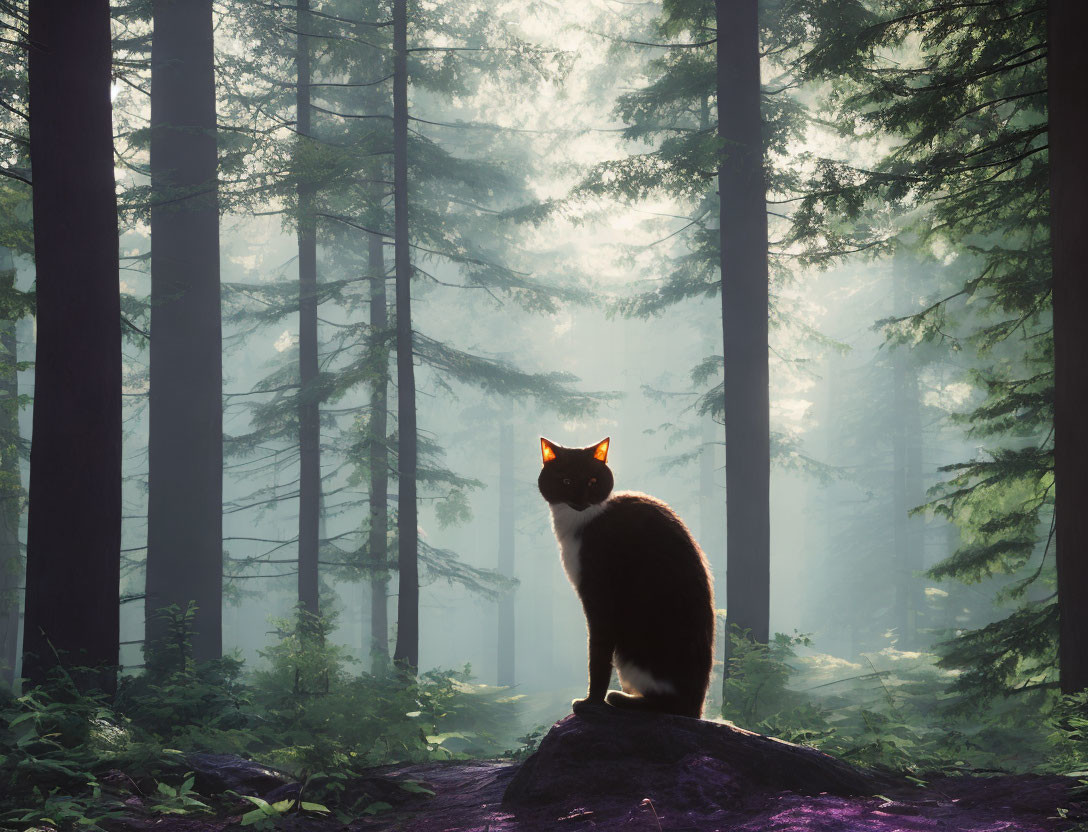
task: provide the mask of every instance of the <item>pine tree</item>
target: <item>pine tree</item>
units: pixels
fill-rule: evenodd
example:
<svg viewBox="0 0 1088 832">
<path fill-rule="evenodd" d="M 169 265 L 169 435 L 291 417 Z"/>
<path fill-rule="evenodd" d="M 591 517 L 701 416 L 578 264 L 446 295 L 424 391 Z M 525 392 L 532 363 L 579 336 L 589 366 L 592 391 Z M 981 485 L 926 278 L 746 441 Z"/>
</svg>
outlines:
<svg viewBox="0 0 1088 832">
<path fill-rule="evenodd" d="M 299 490 L 298 577 L 300 606 L 315 615 L 319 609 L 319 530 L 321 495 L 321 461 L 319 404 L 316 383 L 319 377 L 318 356 L 317 235 L 314 207 L 315 188 L 306 176 L 300 175 L 297 186 L 298 207 L 299 289 L 299 386 L 298 407 L 300 469 Z M 296 129 L 301 150 L 311 135 L 311 98 L 310 39 L 307 33 L 312 22 L 309 15 L 309 0 L 296 0 L 297 47 L 296 54 Z"/>
<path fill-rule="evenodd" d="M 382 236 L 370 233 L 367 237 L 371 340 L 371 361 L 374 371 L 371 383 L 370 408 L 366 459 L 369 470 L 368 489 L 368 527 L 367 548 L 369 556 L 371 599 L 371 624 L 370 651 L 373 665 L 380 671 L 387 667 L 389 660 L 388 590 L 389 560 L 388 544 L 389 530 L 389 459 L 388 398 L 389 373 L 388 320 L 386 293 L 386 269 Z"/>
<path fill-rule="evenodd" d="M 21 600 L 19 589 L 22 585 L 24 569 L 19 534 L 19 524 L 24 496 L 20 473 L 20 441 L 18 419 L 20 401 L 17 375 L 18 349 L 16 338 L 16 311 L 9 302 L 4 304 L 6 314 L 0 320 L 0 679 L 10 685 L 14 684 L 17 658 Z M 16 272 L 10 249 L 0 249 L 0 293 L 10 299 L 14 295 Z"/>
<path fill-rule="evenodd" d="M 185 610 L 192 601 L 197 606 L 193 637 L 194 656 L 201 661 L 222 655 L 222 383 L 217 136 L 212 0 L 155 0 L 152 54 L 150 151 L 151 155 L 151 306 L 148 525 L 146 612 L 147 644 L 162 636 L 167 623 L 160 611 L 173 605 Z"/>
<path fill-rule="evenodd" d="M 720 211 L 721 300 L 724 341 L 724 415 L 726 438 L 727 625 L 765 644 L 769 636 L 770 571 L 769 548 L 769 491 L 770 463 L 768 347 L 768 288 L 766 188 L 763 175 L 763 145 L 760 106 L 760 46 L 757 1 L 731 2 L 716 0 L 717 37 L 716 41 L 718 134 L 722 143 L 718 168 Z"/>
<path fill-rule="evenodd" d="M 89 668 L 83 683 L 105 689 L 113 688 L 118 660 L 121 502 L 121 356 L 116 198 L 110 94 L 111 66 L 110 14 L 107 0 L 90 0 L 62 8 L 41 0 L 29 5 L 30 157 L 33 171 L 34 243 L 37 279 L 37 331 L 35 401 L 30 477 L 23 674 L 40 683 L 57 662 Z"/>
<path fill-rule="evenodd" d="M 415 359 L 411 312 L 411 268 L 409 248 L 408 135 L 407 16 L 406 0 L 393 0 L 393 48 L 394 52 L 393 105 L 394 229 L 394 261 L 396 284 L 396 349 L 399 441 L 397 454 L 398 466 L 398 571 L 399 575 L 397 633 L 394 661 L 413 673 L 418 666 L 419 642 L 418 526 L 417 488 L 417 440 L 416 395 L 414 365 Z"/>
</svg>

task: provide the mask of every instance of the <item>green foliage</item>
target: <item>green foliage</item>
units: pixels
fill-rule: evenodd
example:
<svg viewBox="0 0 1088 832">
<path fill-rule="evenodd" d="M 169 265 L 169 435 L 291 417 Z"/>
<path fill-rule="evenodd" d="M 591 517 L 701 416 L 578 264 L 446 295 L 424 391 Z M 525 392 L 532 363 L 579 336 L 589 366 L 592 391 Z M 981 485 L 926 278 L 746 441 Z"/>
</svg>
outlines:
<svg viewBox="0 0 1088 832">
<path fill-rule="evenodd" d="M 58 671 L 45 685 L 0 703 L 0 824 L 34 825 L 45 824 L 59 828 L 85 827 L 100 829 L 99 822 L 118 815 L 123 808 L 120 801 L 103 791 L 100 780 L 105 771 L 128 764 L 130 736 L 126 727 L 109 708 L 103 694 L 80 694 L 67 674 Z"/>
<path fill-rule="evenodd" d="M 901 772 L 917 778 L 975 770 L 1042 771 L 1069 773 L 1088 768 L 1088 745 L 1085 741 L 1086 712 L 1083 695 L 1059 700 L 1042 690 L 1031 699 L 1006 700 L 994 706 L 981 721 L 977 712 L 963 706 L 971 698 L 947 694 L 953 674 L 943 668 L 937 656 L 888 650 L 865 657 L 862 666 L 813 652 L 807 636 L 777 634 L 769 645 L 757 645 L 735 632 L 731 639 L 730 673 L 724 684 L 725 700 L 721 715 L 741 727 L 824 750 L 852 763 Z M 720 690 L 721 678 L 716 671 L 712 689 Z"/>
<path fill-rule="evenodd" d="M 351 674 L 345 651 L 328 641 L 333 621 L 300 611 L 294 618 L 276 622 L 278 641 L 265 653 L 266 667 L 243 677 L 241 662 L 231 659 L 202 663 L 191 660 L 192 610 L 168 609 L 168 635 L 147 650 L 146 672 L 123 680 L 115 698 L 79 691 L 62 670 L 45 685 L 0 701 L 0 824 L 100 828 L 99 823 L 132 812 L 191 816 L 237 811 L 236 797 L 199 795 L 184 752 L 233 753 L 286 769 L 298 776 L 304 797 L 271 804 L 258 798 L 244 798 L 252 804 L 242 817 L 243 826 L 271 827 L 288 812 L 373 814 L 389 808 L 350 786 L 369 767 L 395 762 L 460 759 L 475 756 L 497 756 L 514 743 L 520 697 L 503 688 L 472 684 L 470 670 L 434 671 L 417 676 Z M 401 786 L 409 792 L 428 793 L 424 786 L 409 781 Z M 138 807 L 123 802 L 135 794 Z"/>
<path fill-rule="evenodd" d="M 765 645 L 752 641 L 734 627 L 730 634 L 729 665 L 723 689 L 722 717 L 743 726 L 761 725 L 772 715 L 780 715 L 799 704 L 796 696 L 786 687 L 792 672 L 788 661 L 796 656 L 795 648 L 812 644 L 807 635 L 791 636 L 777 632 L 769 644 Z"/>
<path fill-rule="evenodd" d="M 147 672 L 138 676 L 122 677 L 114 704 L 115 709 L 135 726 L 159 743 L 192 751 L 245 752 L 249 747 L 250 735 L 247 730 L 252 721 L 250 693 L 241 680 L 242 662 L 229 656 L 209 662 L 195 663 L 192 658 L 191 635 L 195 607 L 191 604 L 184 612 L 173 605 L 159 612 L 169 622 L 162 639 L 145 651 Z"/>
<path fill-rule="evenodd" d="M 1062 697 L 1051 712 L 1049 720 L 1053 730 L 1048 739 L 1052 748 L 1052 755 L 1048 763 L 1048 768 L 1055 773 L 1081 778 L 1082 785 L 1081 792 L 1088 793 L 1088 691 Z"/>
<path fill-rule="evenodd" d="M 206 814 L 212 811 L 208 804 L 199 799 L 194 789 L 195 777 L 189 776 L 178 786 L 174 787 L 162 782 L 157 784 L 157 800 L 154 805 L 154 811 L 161 814 L 185 815 Z"/>
<path fill-rule="evenodd" d="M 243 795 L 243 799 L 253 804 L 256 808 L 242 815 L 241 826 L 253 826 L 258 829 L 264 829 L 273 828 L 283 815 L 294 809 L 317 814 L 325 814 L 329 812 L 328 808 L 320 804 L 287 799 L 271 804 L 259 797 Z"/>
</svg>

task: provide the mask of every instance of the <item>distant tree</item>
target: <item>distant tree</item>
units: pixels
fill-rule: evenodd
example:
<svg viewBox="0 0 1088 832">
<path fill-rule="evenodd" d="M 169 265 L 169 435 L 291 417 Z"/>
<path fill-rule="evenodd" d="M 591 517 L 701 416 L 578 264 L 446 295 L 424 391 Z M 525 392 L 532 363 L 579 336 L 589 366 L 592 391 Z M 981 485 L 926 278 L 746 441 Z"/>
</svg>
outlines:
<svg viewBox="0 0 1088 832">
<path fill-rule="evenodd" d="M 16 338 L 16 318 L 10 300 L 15 293 L 16 270 L 9 249 L 0 249 L 0 293 L 8 302 L 3 303 L 4 314 L 0 321 L 0 678 L 11 686 L 14 682 L 17 659 L 21 598 L 20 588 L 24 579 L 24 561 L 19 536 L 19 520 L 25 495 L 21 481 L 20 469 L 21 443 L 19 433 L 18 416 L 20 403 L 17 377 L 18 353 Z"/>
<path fill-rule="evenodd" d="M 316 384 L 319 377 L 318 349 L 317 229 L 314 211 L 315 186 L 309 178 L 301 174 L 302 165 L 296 162 L 301 171 L 297 181 L 298 214 L 297 229 L 298 244 L 299 370 L 298 418 L 300 466 L 299 488 L 298 581 L 299 604 L 309 612 L 317 615 L 319 608 L 319 565 L 321 501 L 321 465 L 319 392 Z M 311 131 L 311 67 L 309 30 L 312 24 L 309 0 L 296 0 L 296 125 L 298 147 L 304 157 Z"/>
<path fill-rule="evenodd" d="M 23 674 L 39 683 L 58 662 L 91 669 L 82 682 L 108 690 L 115 686 L 118 660 L 121 503 L 121 353 L 118 236 L 111 101 L 110 9 L 106 0 L 89 0 L 61 8 L 44 0 L 33 0 L 29 7 L 30 158 L 33 171 L 34 242 L 37 280 L 37 349 L 30 481 Z"/>
<path fill-rule="evenodd" d="M 499 517 L 497 546 L 498 554 L 498 570 L 503 576 L 512 580 L 515 576 L 515 529 L 514 432 L 512 424 L 506 422 L 501 425 L 499 432 L 498 475 Z M 516 678 L 515 591 L 512 587 L 500 598 L 498 607 L 497 656 L 497 681 L 499 685 L 514 686 Z"/>
<path fill-rule="evenodd" d="M 1088 11 L 1084 4 L 1067 0 L 1053 0 L 1048 4 L 1047 49 L 1048 135 L 1050 170 L 1050 207 L 1054 293 L 1053 303 L 1055 368 L 1054 395 L 1055 461 L 1055 554 L 1057 566 L 1059 618 L 1059 663 L 1061 690 L 1068 694 L 1088 690 L 1088 516 L 1084 474 L 1088 467 L 1088 441 L 1084 429 L 1084 408 L 1088 398 L 1088 341 L 1083 330 L 1084 313 L 1088 308 L 1088 291 L 1082 246 L 1088 215 L 1088 171 L 1081 144 L 1088 130 L 1082 99 L 1088 86 L 1088 74 L 1079 43 L 1079 34 L 1088 27 Z"/>
<path fill-rule="evenodd" d="M 895 597 L 893 619 L 899 649 L 912 651 L 923 648 L 919 638 L 920 616 L 922 612 L 922 588 L 917 577 L 924 569 L 923 548 L 924 519 L 911 513 L 924 503 L 922 409 L 917 358 L 907 345 L 899 345 L 892 350 L 890 358 L 892 374 L 892 496 L 894 552 L 893 583 Z M 900 314 L 909 314 L 916 305 L 911 303 L 907 283 L 911 276 L 906 272 L 910 262 L 904 254 L 893 259 L 892 272 L 893 308 Z"/>
<path fill-rule="evenodd" d="M 389 529 L 389 438 L 388 415 L 389 355 L 384 240 L 379 234 L 373 233 L 367 237 L 371 340 L 371 363 L 373 368 L 367 438 L 368 496 L 368 528 L 367 545 L 371 595 L 370 649 L 373 665 L 380 671 L 387 667 L 389 658 L 388 591 L 389 559 L 388 547 Z"/>
<path fill-rule="evenodd" d="M 160 611 L 175 604 L 181 610 L 196 602 L 193 638 L 194 657 L 203 661 L 222 655 L 222 382 L 216 98 L 211 0 L 154 0 L 153 9 L 154 34 L 152 44 L 150 154 L 151 176 L 151 307 L 148 520 L 146 623 L 149 642 L 161 636 L 167 621 Z"/>
<path fill-rule="evenodd" d="M 396 338 L 398 442 L 398 571 L 399 575 L 397 633 L 394 661 L 413 671 L 418 667 L 419 643 L 419 598 L 418 569 L 417 440 L 416 397 L 411 309 L 411 268 L 409 246 L 408 140 L 407 0 L 393 0 L 393 158 L 394 180 L 394 262 L 396 282 Z"/>
<path fill-rule="evenodd" d="M 739 2 L 716 1 L 717 96 L 719 149 L 718 180 L 720 211 L 721 298 L 725 364 L 723 393 L 726 442 L 727 627 L 747 631 L 756 642 L 767 643 L 769 635 L 770 571 L 769 544 L 769 490 L 770 466 L 768 346 L 768 240 L 762 133 L 758 4 L 755 0 Z"/>
</svg>

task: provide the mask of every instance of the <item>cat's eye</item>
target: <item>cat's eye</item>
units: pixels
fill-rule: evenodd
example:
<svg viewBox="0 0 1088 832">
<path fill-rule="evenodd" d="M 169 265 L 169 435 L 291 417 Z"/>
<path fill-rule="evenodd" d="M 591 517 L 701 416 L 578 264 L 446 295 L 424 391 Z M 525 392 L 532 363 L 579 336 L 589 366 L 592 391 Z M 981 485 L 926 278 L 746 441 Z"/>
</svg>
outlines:
<svg viewBox="0 0 1088 832">
<path fill-rule="evenodd" d="M 597 483 L 597 478 L 594 477 L 589 479 L 589 485 L 593 485 Z"/>
<path fill-rule="evenodd" d="M 571 481 L 568 477 L 562 480 L 563 484 L 568 486 L 571 485 Z"/>
</svg>

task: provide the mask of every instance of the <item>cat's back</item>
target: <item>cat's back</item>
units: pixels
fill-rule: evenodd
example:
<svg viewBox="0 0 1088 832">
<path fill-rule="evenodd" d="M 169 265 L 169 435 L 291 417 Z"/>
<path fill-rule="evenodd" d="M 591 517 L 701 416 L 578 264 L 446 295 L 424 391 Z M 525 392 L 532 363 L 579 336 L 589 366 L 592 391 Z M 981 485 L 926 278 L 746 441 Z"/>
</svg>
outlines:
<svg viewBox="0 0 1088 832">
<path fill-rule="evenodd" d="M 678 516 L 665 502 L 645 493 L 630 491 L 623 491 L 612 494 L 606 503 L 606 510 L 597 515 L 585 528 L 588 535 L 594 530 L 611 534 L 636 534 L 648 532 L 682 536 L 690 539 L 690 534 Z"/>
<path fill-rule="evenodd" d="M 606 509 L 586 525 L 585 534 L 587 541 L 598 539 L 644 540 L 648 542 L 681 545 L 689 542 L 694 545 L 689 532 L 679 517 L 664 501 L 640 492 L 626 491 L 615 493 L 609 498 Z"/>
<path fill-rule="evenodd" d="M 706 581 L 706 559 L 681 519 L 665 502 L 649 495 L 637 492 L 617 492 L 607 501 L 607 508 L 586 524 L 582 541 L 587 556 L 609 570 L 646 572 L 656 580 L 667 580 L 673 576 L 687 582 L 694 577 Z"/>
</svg>

